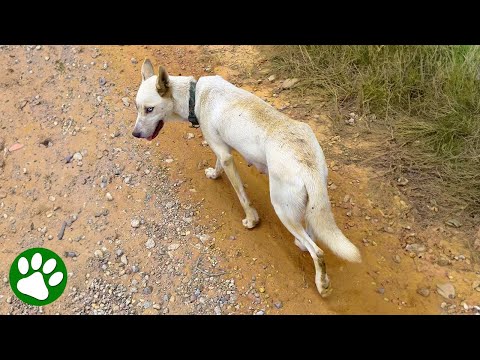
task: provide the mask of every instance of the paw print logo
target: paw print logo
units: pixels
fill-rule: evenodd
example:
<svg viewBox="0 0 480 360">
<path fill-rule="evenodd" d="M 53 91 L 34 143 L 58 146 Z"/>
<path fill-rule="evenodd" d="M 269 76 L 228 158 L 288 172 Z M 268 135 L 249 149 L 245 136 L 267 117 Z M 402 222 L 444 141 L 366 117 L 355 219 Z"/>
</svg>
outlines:
<svg viewBox="0 0 480 360">
<path fill-rule="evenodd" d="M 10 284 L 15 295 L 24 302 L 31 305 L 41 306 L 46 305 L 58 299 L 62 294 L 66 286 L 67 278 L 67 271 L 64 262 L 57 254 L 50 250 L 43 248 L 34 248 L 25 251 L 18 255 L 12 264 L 10 270 Z"/>
</svg>

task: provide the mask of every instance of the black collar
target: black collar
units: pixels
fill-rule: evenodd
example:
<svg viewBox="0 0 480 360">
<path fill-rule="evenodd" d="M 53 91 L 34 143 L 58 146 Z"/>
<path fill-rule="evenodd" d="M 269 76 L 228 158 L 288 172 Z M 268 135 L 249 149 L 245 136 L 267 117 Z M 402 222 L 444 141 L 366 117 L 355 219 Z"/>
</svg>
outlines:
<svg viewBox="0 0 480 360">
<path fill-rule="evenodd" d="M 188 119 L 192 126 L 192 127 L 197 128 L 200 126 L 198 120 L 198 119 L 195 114 L 195 98 L 196 86 L 196 82 L 192 81 L 190 84 L 189 99 L 189 112 Z"/>
</svg>

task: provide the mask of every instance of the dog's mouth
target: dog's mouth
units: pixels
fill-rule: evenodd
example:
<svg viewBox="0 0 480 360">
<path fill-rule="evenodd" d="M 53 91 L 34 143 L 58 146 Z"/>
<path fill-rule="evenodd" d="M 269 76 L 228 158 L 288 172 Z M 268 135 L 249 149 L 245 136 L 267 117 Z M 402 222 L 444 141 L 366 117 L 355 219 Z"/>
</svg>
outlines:
<svg viewBox="0 0 480 360">
<path fill-rule="evenodd" d="M 158 123 L 156 128 L 154 132 L 151 136 L 146 138 L 148 141 L 152 141 L 153 139 L 157 137 L 162 128 L 163 128 L 164 122 L 163 120 L 160 120 Z"/>
</svg>

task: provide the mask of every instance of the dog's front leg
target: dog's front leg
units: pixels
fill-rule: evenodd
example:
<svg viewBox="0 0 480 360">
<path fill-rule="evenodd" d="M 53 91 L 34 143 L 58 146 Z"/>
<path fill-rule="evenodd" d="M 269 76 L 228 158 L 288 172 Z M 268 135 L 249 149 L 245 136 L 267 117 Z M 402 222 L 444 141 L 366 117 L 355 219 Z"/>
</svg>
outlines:
<svg viewBox="0 0 480 360">
<path fill-rule="evenodd" d="M 221 164 L 225 172 L 233 186 L 244 210 L 246 215 L 246 218 L 242 220 L 242 224 L 247 228 L 252 228 L 256 226 L 259 221 L 258 213 L 252 206 L 251 208 L 250 202 L 247 196 L 242 182 L 235 165 L 233 157 L 230 153 L 228 156 L 224 156 L 221 160 Z"/>
</svg>

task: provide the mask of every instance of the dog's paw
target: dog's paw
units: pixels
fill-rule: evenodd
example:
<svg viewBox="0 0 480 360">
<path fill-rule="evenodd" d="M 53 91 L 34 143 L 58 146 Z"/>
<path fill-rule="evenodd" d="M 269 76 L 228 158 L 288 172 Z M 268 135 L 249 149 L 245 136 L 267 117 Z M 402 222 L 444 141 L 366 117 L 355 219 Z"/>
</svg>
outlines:
<svg viewBox="0 0 480 360">
<path fill-rule="evenodd" d="M 259 217 L 257 212 L 256 210 L 252 208 L 249 215 L 244 219 L 242 221 L 243 226 L 249 229 L 253 228 L 257 225 L 259 221 Z"/>
<path fill-rule="evenodd" d="M 219 176 L 214 168 L 208 168 L 206 169 L 205 170 L 205 174 L 207 178 L 212 179 L 217 179 L 218 177 Z"/>
<path fill-rule="evenodd" d="M 295 237 L 294 243 L 300 250 L 306 252 L 304 251 L 308 251 L 306 247 L 296 238 Z"/>
<path fill-rule="evenodd" d="M 330 282 L 329 278 L 327 274 L 325 274 L 325 276 L 323 280 L 323 283 L 320 279 L 316 279 L 316 284 L 318 292 L 319 290 L 320 295 L 322 298 L 326 298 L 331 295 L 332 291 L 332 287 L 330 286 Z"/>
</svg>

